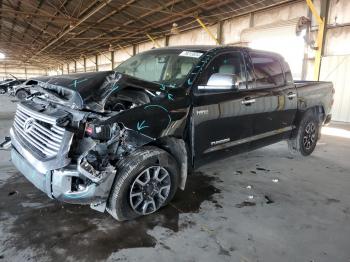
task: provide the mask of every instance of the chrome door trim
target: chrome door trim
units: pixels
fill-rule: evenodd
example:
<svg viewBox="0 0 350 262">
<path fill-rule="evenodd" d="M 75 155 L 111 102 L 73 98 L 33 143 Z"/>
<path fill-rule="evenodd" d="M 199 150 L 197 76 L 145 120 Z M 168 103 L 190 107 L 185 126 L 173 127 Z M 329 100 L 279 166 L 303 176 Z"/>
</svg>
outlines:
<svg viewBox="0 0 350 262">
<path fill-rule="evenodd" d="M 287 127 L 271 131 L 257 135 L 242 139 L 229 142 L 222 144 L 215 145 L 205 150 L 204 153 L 208 153 L 224 149 L 231 147 L 249 142 L 250 142 L 261 139 L 271 136 L 283 133 L 289 131 L 293 130 L 296 127 L 292 126 L 288 126 L 290 127 Z"/>
</svg>

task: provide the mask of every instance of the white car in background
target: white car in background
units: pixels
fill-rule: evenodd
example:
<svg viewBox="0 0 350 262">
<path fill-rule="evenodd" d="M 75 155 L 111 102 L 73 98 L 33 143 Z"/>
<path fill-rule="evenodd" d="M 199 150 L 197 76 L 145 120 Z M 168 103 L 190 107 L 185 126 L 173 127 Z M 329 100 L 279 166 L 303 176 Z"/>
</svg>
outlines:
<svg viewBox="0 0 350 262">
<path fill-rule="evenodd" d="M 12 87 L 12 90 L 10 90 L 10 95 L 12 95 L 18 98 L 18 99 L 22 101 L 23 100 L 28 96 L 30 95 L 30 88 L 37 85 L 39 83 L 35 80 L 28 80 L 18 85 Z"/>
</svg>

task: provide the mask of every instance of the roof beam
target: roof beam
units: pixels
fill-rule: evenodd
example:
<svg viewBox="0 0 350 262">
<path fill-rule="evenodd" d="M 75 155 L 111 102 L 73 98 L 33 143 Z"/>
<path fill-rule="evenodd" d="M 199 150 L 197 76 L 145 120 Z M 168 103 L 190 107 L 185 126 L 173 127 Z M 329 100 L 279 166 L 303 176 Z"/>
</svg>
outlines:
<svg viewBox="0 0 350 262">
<path fill-rule="evenodd" d="M 78 27 L 79 25 L 105 7 L 108 3 L 112 1 L 113 0 L 105 0 L 107 1 L 103 2 L 100 4 L 90 12 L 78 21 L 75 25 L 71 26 L 61 34 L 58 37 L 47 44 L 34 55 L 34 57 L 39 55 L 40 54 L 45 50 L 57 42 L 64 36 L 66 35 L 74 29 Z M 28 61 L 31 59 L 32 59 L 31 57 Z"/>
</svg>

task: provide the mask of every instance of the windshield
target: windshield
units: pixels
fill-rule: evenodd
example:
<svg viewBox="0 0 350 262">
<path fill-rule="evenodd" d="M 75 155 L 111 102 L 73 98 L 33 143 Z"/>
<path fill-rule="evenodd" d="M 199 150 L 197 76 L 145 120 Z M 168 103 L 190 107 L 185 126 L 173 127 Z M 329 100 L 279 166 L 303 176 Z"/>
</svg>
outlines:
<svg viewBox="0 0 350 262">
<path fill-rule="evenodd" d="M 172 85 L 175 87 L 179 87 L 185 82 L 188 75 L 197 63 L 203 52 L 178 50 L 154 50 L 138 54 L 119 65 L 115 70 L 115 71 L 135 77 L 144 80 L 164 84 Z"/>
</svg>

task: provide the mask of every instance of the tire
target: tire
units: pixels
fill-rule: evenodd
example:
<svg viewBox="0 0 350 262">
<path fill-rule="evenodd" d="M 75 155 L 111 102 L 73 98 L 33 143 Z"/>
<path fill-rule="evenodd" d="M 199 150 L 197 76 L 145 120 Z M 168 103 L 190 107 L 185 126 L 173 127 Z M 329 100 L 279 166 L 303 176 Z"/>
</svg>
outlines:
<svg viewBox="0 0 350 262">
<path fill-rule="evenodd" d="M 311 154 L 314 150 L 316 146 L 317 142 L 319 138 L 320 126 L 318 119 L 314 112 L 308 110 L 304 115 L 299 125 L 296 137 L 292 138 L 293 139 L 288 140 L 288 145 L 291 152 L 303 156 L 307 156 Z"/>
<path fill-rule="evenodd" d="M 20 90 L 16 92 L 16 97 L 21 101 L 25 99 L 28 95 L 28 93 L 24 90 Z"/>
<path fill-rule="evenodd" d="M 0 88 L 0 94 L 5 94 L 7 92 L 7 88 L 1 87 Z"/>
<path fill-rule="evenodd" d="M 119 221 L 130 220 L 143 215 L 147 215 L 155 212 L 170 202 L 174 196 L 178 187 L 180 171 L 176 160 L 167 152 L 159 148 L 150 146 L 135 150 L 133 153 L 122 160 L 117 165 L 117 175 L 111 190 L 107 205 L 107 210 L 113 217 Z M 150 181 L 147 184 L 147 169 L 149 176 Z M 155 175 L 158 168 L 159 168 L 158 175 Z M 155 177 L 162 180 L 159 182 Z M 153 198 L 153 202 L 149 199 Z M 141 186 L 142 182 L 145 185 Z M 160 188 L 157 193 L 154 193 Z M 141 200 L 142 202 L 138 204 Z"/>
</svg>

